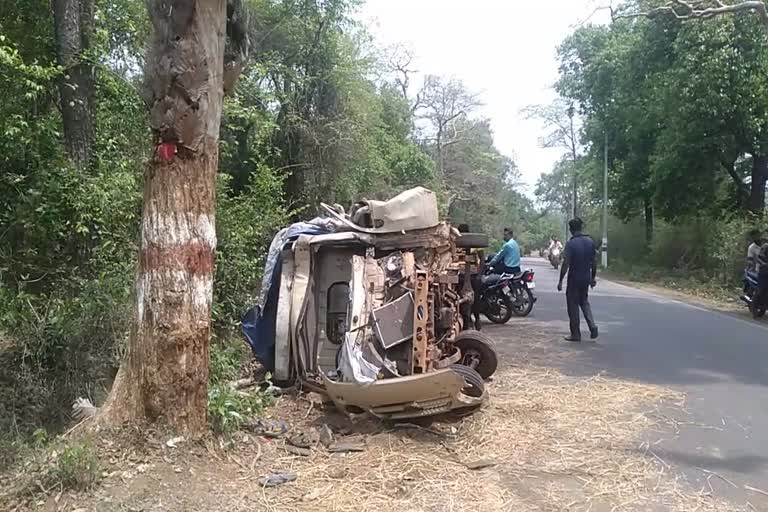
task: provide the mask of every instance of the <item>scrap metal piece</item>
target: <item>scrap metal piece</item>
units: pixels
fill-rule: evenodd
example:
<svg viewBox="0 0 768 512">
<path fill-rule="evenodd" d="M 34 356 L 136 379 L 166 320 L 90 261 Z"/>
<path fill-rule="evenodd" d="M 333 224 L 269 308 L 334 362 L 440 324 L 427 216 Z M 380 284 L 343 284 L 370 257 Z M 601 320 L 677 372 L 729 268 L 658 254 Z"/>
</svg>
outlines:
<svg viewBox="0 0 768 512">
<path fill-rule="evenodd" d="M 371 315 L 373 320 L 374 331 L 378 340 L 385 349 L 389 349 L 412 338 L 413 334 L 414 324 L 412 320 L 414 317 L 414 299 L 412 293 L 408 293 L 398 299 L 388 303 L 381 307 L 373 310 Z"/>
<path fill-rule="evenodd" d="M 334 382 L 322 375 L 328 395 L 342 412 L 350 414 L 354 411 L 362 410 L 380 418 L 398 419 L 429 416 L 463 408 L 479 406 L 488 399 L 488 393 L 485 389 L 480 397 L 472 397 L 462 392 L 466 385 L 464 379 L 451 369 L 441 369 L 422 374 L 390 379 L 379 380 L 369 385 Z"/>
</svg>

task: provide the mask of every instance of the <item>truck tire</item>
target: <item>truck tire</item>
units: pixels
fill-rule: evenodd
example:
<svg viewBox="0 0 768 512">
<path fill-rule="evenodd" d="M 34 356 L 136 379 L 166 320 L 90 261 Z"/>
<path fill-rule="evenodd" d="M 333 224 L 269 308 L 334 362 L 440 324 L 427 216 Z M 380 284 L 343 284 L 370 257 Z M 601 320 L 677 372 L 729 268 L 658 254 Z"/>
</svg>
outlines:
<svg viewBox="0 0 768 512">
<path fill-rule="evenodd" d="M 480 233 L 462 233 L 456 240 L 456 246 L 462 248 L 487 248 L 489 245 L 489 239 L 487 235 Z"/>
</svg>

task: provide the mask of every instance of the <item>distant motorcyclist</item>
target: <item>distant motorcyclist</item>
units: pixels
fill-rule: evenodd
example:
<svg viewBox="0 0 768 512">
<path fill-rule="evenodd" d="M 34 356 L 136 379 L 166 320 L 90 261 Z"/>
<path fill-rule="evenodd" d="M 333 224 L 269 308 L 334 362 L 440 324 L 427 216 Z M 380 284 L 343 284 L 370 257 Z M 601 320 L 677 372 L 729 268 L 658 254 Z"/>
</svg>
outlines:
<svg viewBox="0 0 768 512">
<path fill-rule="evenodd" d="M 513 228 L 504 228 L 504 238 L 505 242 L 501 249 L 490 261 L 488 265 L 492 272 L 502 274 L 519 274 L 521 271 L 521 253 L 519 245 L 515 240 L 513 236 Z"/>
<path fill-rule="evenodd" d="M 560 266 L 563 247 L 562 243 L 558 239 L 556 236 L 551 239 L 550 245 L 548 249 L 548 259 L 551 265 L 556 269 Z"/>
</svg>

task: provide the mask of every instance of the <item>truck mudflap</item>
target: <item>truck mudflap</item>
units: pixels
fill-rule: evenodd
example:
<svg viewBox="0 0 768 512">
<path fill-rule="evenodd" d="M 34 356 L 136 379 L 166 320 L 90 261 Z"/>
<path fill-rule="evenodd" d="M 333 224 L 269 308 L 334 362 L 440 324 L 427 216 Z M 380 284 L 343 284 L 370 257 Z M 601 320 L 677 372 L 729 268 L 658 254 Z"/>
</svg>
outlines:
<svg viewBox="0 0 768 512">
<path fill-rule="evenodd" d="M 328 396 L 341 411 L 347 414 L 353 413 L 366 412 L 380 418 L 393 419 L 421 417 L 444 413 L 458 409 L 478 407 L 488 400 L 488 394 L 485 390 L 477 397 L 467 395 L 463 391 L 466 385 L 464 379 L 450 368 L 392 379 L 382 379 L 370 384 L 362 384 L 335 382 L 323 376 L 325 390 Z"/>
</svg>

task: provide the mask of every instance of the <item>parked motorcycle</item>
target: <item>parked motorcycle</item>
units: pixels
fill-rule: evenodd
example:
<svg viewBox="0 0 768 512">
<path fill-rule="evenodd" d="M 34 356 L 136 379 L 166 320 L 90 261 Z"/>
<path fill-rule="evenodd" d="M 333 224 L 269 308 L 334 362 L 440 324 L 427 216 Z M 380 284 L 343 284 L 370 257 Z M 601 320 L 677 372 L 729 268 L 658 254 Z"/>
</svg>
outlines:
<svg viewBox="0 0 768 512">
<path fill-rule="evenodd" d="M 744 276 L 745 292 L 740 298 L 746 303 L 755 319 L 763 317 L 768 309 L 768 301 L 765 297 L 766 293 L 763 293 L 761 297 L 758 281 L 758 273 L 746 271 Z"/>
<path fill-rule="evenodd" d="M 477 312 L 484 314 L 492 323 L 503 324 L 508 322 L 512 316 L 524 317 L 529 315 L 537 299 L 533 292 L 535 288 L 534 271 L 529 269 L 518 275 L 504 274 L 487 274 L 481 278 L 481 285 L 477 291 L 476 304 Z"/>
</svg>

